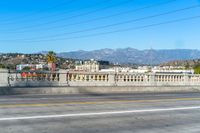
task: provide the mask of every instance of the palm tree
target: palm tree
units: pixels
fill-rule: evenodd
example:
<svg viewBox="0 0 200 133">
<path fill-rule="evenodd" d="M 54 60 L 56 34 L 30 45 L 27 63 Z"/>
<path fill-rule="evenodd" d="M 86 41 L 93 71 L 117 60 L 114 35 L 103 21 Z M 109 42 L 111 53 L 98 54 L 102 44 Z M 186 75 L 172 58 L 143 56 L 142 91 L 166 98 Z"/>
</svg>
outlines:
<svg viewBox="0 0 200 133">
<path fill-rule="evenodd" d="M 49 51 L 47 55 L 48 64 L 49 63 L 55 63 L 56 61 L 56 53 L 52 51 Z"/>
<path fill-rule="evenodd" d="M 56 53 L 52 51 L 49 51 L 47 55 L 47 59 L 49 67 L 51 71 L 55 71 L 56 55 Z"/>
</svg>

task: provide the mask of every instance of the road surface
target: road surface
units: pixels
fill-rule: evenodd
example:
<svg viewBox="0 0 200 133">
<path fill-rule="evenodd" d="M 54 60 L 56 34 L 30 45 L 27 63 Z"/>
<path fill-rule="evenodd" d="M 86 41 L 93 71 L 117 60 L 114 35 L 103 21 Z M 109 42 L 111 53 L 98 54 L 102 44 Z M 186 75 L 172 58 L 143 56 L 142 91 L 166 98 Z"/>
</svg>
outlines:
<svg viewBox="0 0 200 133">
<path fill-rule="evenodd" d="M 170 132 L 179 133 L 200 133 L 200 93 L 161 93 L 159 94 L 101 94 L 79 95 L 22 95 L 0 96 L 0 133 L 107 133 L 166 133 Z"/>
</svg>

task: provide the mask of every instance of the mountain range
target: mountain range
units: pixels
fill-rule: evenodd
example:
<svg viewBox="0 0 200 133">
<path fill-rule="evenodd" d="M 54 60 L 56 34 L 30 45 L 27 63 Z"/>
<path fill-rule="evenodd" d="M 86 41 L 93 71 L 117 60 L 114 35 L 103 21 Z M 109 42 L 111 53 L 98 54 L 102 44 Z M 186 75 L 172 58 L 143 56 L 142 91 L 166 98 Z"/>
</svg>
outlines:
<svg viewBox="0 0 200 133">
<path fill-rule="evenodd" d="M 192 49 L 173 49 L 153 50 L 155 49 L 140 50 L 132 48 L 126 48 L 122 49 L 104 49 L 89 51 L 80 50 L 78 51 L 67 52 L 57 53 L 58 56 L 66 58 L 81 59 L 85 60 L 86 59 L 92 59 L 109 61 L 113 63 L 126 64 L 158 64 L 165 63 L 171 61 L 178 60 L 182 60 L 199 59 L 200 57 L 200 50 Z"/>
</svg>

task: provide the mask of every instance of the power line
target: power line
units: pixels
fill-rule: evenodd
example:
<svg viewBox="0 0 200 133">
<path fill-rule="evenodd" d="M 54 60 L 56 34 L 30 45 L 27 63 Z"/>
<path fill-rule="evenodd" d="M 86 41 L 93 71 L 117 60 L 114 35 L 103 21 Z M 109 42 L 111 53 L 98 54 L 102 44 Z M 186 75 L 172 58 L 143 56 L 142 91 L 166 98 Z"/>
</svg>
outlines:
<svg viewBox="0 0 200 133">
<path fill-rule="evenodd" d="M 55 34 L 51 36 L 41 37 L 42 38 L 46 37 L 44 38 L 54 37 L 66 35 L 71 34 L 86 32 L 100 29 L 105 28 L 116 26 L 120 25 L 134 22 L 143 20 L 148 19 L 154 18 L 157 17 L 166 15 L 171 14 L 178 12 L 187 10 L 200 7 L 200 5 L 195 5 L 197 6 L 193 6 L 177 10 L 171 11 L 164 13 L 154 15 L 141 18 L 137 19 L 130 20 L 126 21 L 113 24 L 101 26 L 93 28 L 89 28 L 89 29 L 82 30 L 71 32 L 69 32 L 61 34 L 56 34 L 55 36 Z"/>
<path fill-rule="evenodd" d="M 71 34 L 75 34 L 79 33 L 92 31 L 102 29 L 111 27 L 125 24 L 136 22 L 148 19 L 150 19 L 158 17 L 167 15 L 172 14 L 179 12 L 188 10 L 196 8 L 199 8 L 200 6 L 200 5 L 195 5 L 193 6 L 192 6 L 176 10 L 170 11 L 163 13 L 158 14 L 144 17 L 136 19 L 129 20 L 117 23 L 106 25 L 96 27 L 92 28 L 90 28 L 82 30 L 77 31 L 69 32 L 58 34 L 51 35 L 47 36 L 35 37 L 34 38 L 22 39 L 23 40 L 32 40 L 44 38 L 53 38 L 67 35 Z"/>
<path fill-rule="evenodd" d="M 47 18 L 51 18 L 56 16 L 67 15 L 65 14 L 71 12 L 75 12 L 78 10 L 76 10 L 71 11 L 67 11 L 60 13 L 52 15 L 44 16 L 37 18 L 36 21 L 37 21 Z M 101 1 L 97 3 L 95 3 L 95 6 L 106 2 L 109 1 L 113 1 L 111 0 L 103 0 L 105 1 Z M 17 23 L 15 22 L 11 22 L 9 23 L 4 23 L 0 25 L 8 25 Z M 79 10 L 82 9 L 92 8 L 90 7 L 92 6 L 86 6 L 88 7 L 79 8 Z M 78 0 L 73 0 L 76 1 Z M 22 22 L 24 22 L 23 20 Z M 21 29 L 20 27 L 19 29 Z"/>
<path fill-rule="evenodd" d="M 107 32 L 104 32 L 100 33 L 87 35 L 83 36 L 80 36 L 68 38 L 68 39 L 79 38 L 94 36 L 102 35 L 107 34 L 115 33 L 120 32 L 130 31 L 133 30 L 137 30 L 146 28 L 158 26 L 166 24 L 175 23 L 179 22 L 184 21 L 195 19 L 199 19 L 200 17 L 200 16 L 192 16 L 194 17 L 190 17 L 179 19 L 168 21 L 158 23 L 142 26 L 136 27 L 124 29 Z M 65 39 L 67 38 L 63 38 L 61 39 Z"/>
<path fill-rule="evenodd" d="M 200 17 L 200 16 L 191 16 L 193 17 L 189 17 L 178 19 L 167 21 L 162 22 L 158 23 L 157 23 L 146 25 L 135 27 L 123 29 L 106 32 L 104 32 L 93 34 L 89 34 L 81 36 L 77 36 L 65 38 L 50 39 L 42 40 L 34 40 L 36 41 L 32 40 L 24 41 L 25 43 L 29 42 L 30 43 L 37 42 L 52 41 L 66 40 L 73 39 L 84 38 L 97 36 L 110 34 L 124 32 L 135 30 L 143 29 L 157 26 L 169 24 L 174 23 L 185 21 L 196 19 L 199 19 Z M 16 40 L 0 40 L 1 41 L 20 41 L 20 40 L 14 39 Z M 21 42 L 22 41 L 24 40 L 21 40 Z"/>
<path fill-rule="evenodd" d="M 76 25 L 80 24 L 87 23 L 94 21 L 96 21 L 109 18 L 117 16 L 124 14 L 127 14 L 133 12 L 131 13 L 135 12 L 145 9 L 154 7 L 159 6 L 165 4 L 167 4 L 178 0 L 171 0 L 169 1 L 157 4 L 152 4 L 154 5 L 147 6 L 140 8 L 136 9 L 123 12 L 121 12 L 111 15 L 105 16 L 98 18 L 93 19 L 80 22 L 68 24 L 69 25 L 60 26 L 60 28 L 66 27 L 69 26 Z M 55 27 L 52 27 L 47 29 L 59 28 L 59 26 Z"/>
<path fill-rule="evenodd" d="M 6 20 L 1 20 L 1 22 L 4 21 L 2 22 L 6 22 L 9 21 L 7 22 L 12 21 L 15 19 L 27 19 L 27 17 L 30 17 L 42 12 L 46 11 L 47 10 L 56 8 L 62 6 L 70 4 L 74 2 L 75 1 L 77 0 L 71 0 L 69 1 L 63 2 L 55 5 L 46 9 L 41 9 L 35 12 L 26 14 L 22 16 L 13 18 L 5 19 Z M 6 23 L 9 24 L 11 23 Z"/>
<path fill-rule="evenodd" d="M 80 9 L 78 10 L 66 11 L 62 12 L 61 14 L 53 15 L 45 16 L 38 19 L 37 20 L 45 19 L 46 18 L 50 18 L 55 16 L 66 15 L 66 13 L 67 13 L 71 12 L 69 13 L 76 12 L 83 9 L 87 9 L 93 7 L 101 5 L 99 4 L 104 4 L 113 0 L 104 0 L 99 2 L 98 2 L 93 5 L 90 5 L 85 7 L 79 8 Z"/>
<path fill-rule="evenodd" d="M 57 26 L 44 28 L 43 29 L 43 30 L 47 31 L 45 30 L 50 30 L 54 29 L 67 27 L 71 26 L 76 25 L 87 23 L 90 23 L 91 22 L 100 20 L 114 17 L 124 14 L 132 13 L 142 10 L 154 7 L 159 6 L 166 4 L 172 3 L 173 2 L 178 0 L 170 0 L 165 2 L 149 5 L 150 6 L 146 6 L 139 8 L 126 11 L 117 13 L 112 15 L 109 15 L 105 16 L 92 19 L 84 21 L 82 21 L 74 23 L 69 23 L 71 24 Z M 18 32 L 8 32 L 10 33 L 24 33 L 30 31 L 30 29 L 28 30 L 23 30 L 23 28 L 21 32 L 20 31 Z M 33 26 L 32 28 L 34 28 Z"/>
<path fill-rule="evenodd" d="M 75 15 L 65 18 L 60 19 L 47 22 L 39 24 L 32 25 L 28 26 L 25 26 L 17 29 L 15 30 L 22 29 L 23 29 L 35 27 L 40 27 L 44 25 L 52 24 L 57 23 L 61 21 L 69 20 L 75 18 L 88 15 L 91 14 L 104 10 L 115 7 L 120 6 L 124 4 L 125 4 L 135 1 L 133 0 L 127 0 L 113 5 L 106 6 L 101 8 L 86 12 L 87 13 L 83 13 Z M 109 0 L 105 0 L 104 2 L 105 4 L 105 1 L 111 1 Z"/>
</svg>

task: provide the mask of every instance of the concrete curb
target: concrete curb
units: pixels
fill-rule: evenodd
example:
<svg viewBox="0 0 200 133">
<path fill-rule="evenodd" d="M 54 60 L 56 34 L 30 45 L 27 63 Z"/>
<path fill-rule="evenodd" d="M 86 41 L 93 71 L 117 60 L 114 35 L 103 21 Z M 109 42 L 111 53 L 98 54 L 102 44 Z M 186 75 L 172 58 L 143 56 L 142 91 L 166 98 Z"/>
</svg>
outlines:
<svg viewBox="0 0 200 133">
<path fill-rule="evenodd" d="M 112 87 L 111 86 L 107 87 L 104 86 L 100 87 L 93 87 L 89 86 L 91 87 L 1 87 L 0 90 L 0 95 L 6 95 L 25 94 L 100 94 L 119 93 L 152 93 L 171 92 L 200 92 L 200 86 L 157 86 L 134 86 L 130 87 L 126 86 L 122 87 L 118 86 Z"/>
</svg>

